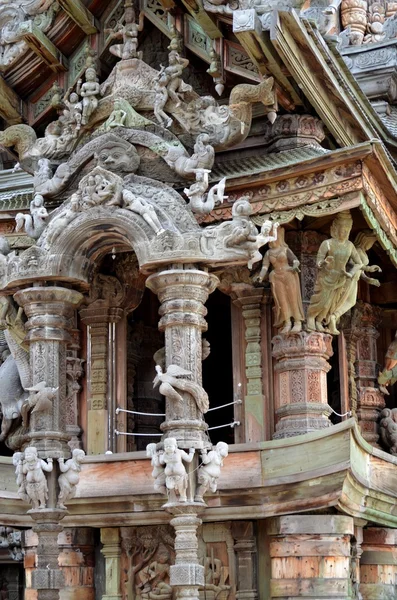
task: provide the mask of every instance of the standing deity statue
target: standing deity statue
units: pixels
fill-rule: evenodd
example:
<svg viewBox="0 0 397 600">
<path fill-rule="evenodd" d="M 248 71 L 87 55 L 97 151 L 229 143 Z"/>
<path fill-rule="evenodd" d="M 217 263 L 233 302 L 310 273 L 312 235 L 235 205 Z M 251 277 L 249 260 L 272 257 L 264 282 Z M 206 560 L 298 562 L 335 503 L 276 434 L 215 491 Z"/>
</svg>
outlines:
<svg viewBox="0 0 397 600">
<path fill-rule="evenodd" d="M 24 451 L 24 461 L 22 471 L 25 478 L 25 487 L 28 500 L 32 503 L 33 509 L 39 509 L 46 508 L 46 501 L 48 498 L 48 487 L 46 477 L 44 472 L 51 472 L 53 469 L 53 463 L 52 458 L 48 458 L 48 462 L 39 458 L 38 457 L 37 448 L 30 446 Z"/>
<path fill-rule="evenodd" d="M 188 476 L 183 462 L 191 463 L 193 459 L 195 450 L 191 448 L 188 455 L 184 450 L 178 448 L 176 439 L 171 437 L 164 440 L 164 452 L 159 457 L 159 461 L 161 465 L 165 465 L 165 479 L 166 487 L 169 493 L 169 498 L 171 502 L 177 501 L 176 492 L 178 493 L 180 502 L 187 502 L 187 498 Z"/>
<path fill-rule="evenodd" d="M 331 226 L 331 238 L 322 242 L 317 255 L 317 265 L 318 271 L 313 295 L 310 301 L 307 316 L 307 330 L 312 331 L 328 332 L 334 335 L 338 335 L 337 324 L 340 318 L 356 301 L 356 289 L 354 298 L 347 301 L 352 280 L 358 272 L 361 273 L 362 265 L 361 259 L 353 243 L 348 240 L 353 222 L 349 211 L 338 213 Z"/>
<path fill-rule="evenodd" d="M 140 53 L 137 52 L 138 42 L 138 36 L 139 32 L 143 31 L 144 20 L 144 14 L 142 11 L 139 16 L 139 23 L 135 23 L 135 11 L 131 0 L 126 0 L 124 4 L 124 25 L 122 22 L 118 22 L 114 31 L 110 30 L 109 40 L 122 40 L 122 43 L 111 45 L 109 49 L 110 53 L 124 60 L 135 58 L 141 58 Z"/>
<path fill-rule="evenodd" d="M 85 72 L 85 81 L 83 84 L 81 79 L 78 80 L 76 91 L 83 98 L 82 103 L 82 114 L 81 123 L 83 126 L 87 124 L 91 116 L 98 106 L 98 97 L 100 93 L 100 86 L 97 80 L 96 71 L 94 67 L 88 67 Z"/>
<path fill-rule="evenodd" d="M 224 442 L 218 442 L 216 446 L 209 452 L 205 449 L 202 450 L 201 455 L 202 464 L 200 466 L 198 472 L 198 481 L 199 485 L 196 492 L 195 501 L 202 502 L 204 494 L 206 493 L 208 489 L 215 493 L 217 489 L 217 484 L 223 464 L 223 459 L 228 456 L 228 444 Z"/>
<path fill-rule="evenodd" d="M 282 327 L 281 333 L 299 333 L 302 329 L 302 323 L 304 320 L 304 316 L 299 276 L 299 261 L 284 241 L 285 230 L 280 227 L 276 240 L 269 242 L 269 249 L 263 258 L 261 271 L 257 277 L 257 281 L 262 282 L 267 274 L 271 264 L 272 270 L 269 276 L 276 312 L 275 327 L 279 328 Z"/>
<path fill-rule="evenodd" d="M 81 462 L 85 455 L 84 451 L 78 448 L 75 448 L 72 453 L 72 457 L 65 462 L 63 458 L 58 459 L 59 466 L 61 473 L 58 480 L 60 491 L 58 498 L 57 507 L 62 509 L 66 509 L 64 502 L 67 500 L 72 499 L 75 495 L 81 469 Z"/>
</svg>

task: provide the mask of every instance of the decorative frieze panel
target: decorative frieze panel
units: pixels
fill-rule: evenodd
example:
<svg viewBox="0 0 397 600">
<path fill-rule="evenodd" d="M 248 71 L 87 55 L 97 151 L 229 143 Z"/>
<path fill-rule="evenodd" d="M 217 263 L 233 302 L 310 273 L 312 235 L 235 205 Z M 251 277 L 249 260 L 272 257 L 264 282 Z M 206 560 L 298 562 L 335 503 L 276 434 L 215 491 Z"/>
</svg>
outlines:
<svg viewBox="0 0 397 600">
<path fill-rule="evenodd" d="M 185 20 L 185 46 L 194 52 L 206 61 L 210 62 L 210 54 L 212 47 L 212 41 L 199 24 L 190 16 L 186 15 Z"/>
<path fill-rule="evenodd" d="M 225 61 L 224 65 L 226 70 L 245 77 L 254 81 L 260 81 L 259 73 L 254 63 L 241 46 L 225 39 L 224 44 Z"/>
</svg>

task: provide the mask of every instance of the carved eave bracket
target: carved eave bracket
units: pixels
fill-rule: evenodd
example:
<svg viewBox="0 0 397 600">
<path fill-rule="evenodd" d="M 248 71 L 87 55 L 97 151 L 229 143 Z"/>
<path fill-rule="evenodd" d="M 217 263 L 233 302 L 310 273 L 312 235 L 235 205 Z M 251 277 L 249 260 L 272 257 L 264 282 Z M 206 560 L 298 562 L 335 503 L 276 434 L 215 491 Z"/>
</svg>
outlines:
<svg viewBox="0 0 397 600">
<path fill-rule="evenodd" d="M 63 72 L 67 70 L 68 61 L 43 32 L 31 21 L 27 21 L 21 24 L 20 29 L 21 36 L 31 50 L 45 63 L 55 72 Z"/>
<path fill-rule="evenodd" d="M 91 12 L 87 9 L 81 0 L 57 0 L 59 4 L 66 14 L 81 28 L 83 32 L 89 35 L 93 34 L 97 32 L 97 28 L 95 25 L 95 21 L 94 17 Z"/>
</svg>

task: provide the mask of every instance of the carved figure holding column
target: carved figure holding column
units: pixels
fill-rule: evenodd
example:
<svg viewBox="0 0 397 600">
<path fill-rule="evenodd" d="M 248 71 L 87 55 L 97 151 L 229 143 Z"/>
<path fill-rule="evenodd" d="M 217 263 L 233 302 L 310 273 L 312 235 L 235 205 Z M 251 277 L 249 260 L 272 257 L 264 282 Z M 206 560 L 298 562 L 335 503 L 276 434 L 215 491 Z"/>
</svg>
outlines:
<svg viewBox="0 0 397 600">
<path fill-rule="evenodd" d="M 328 332 L 334 335 L 338 335 L 337 324 L 340 318 L 348 309 L 346 299 L 354 276 L 362 270 L 362 262 L 355 246 L 348 240 L 353 222 L 349 211 L 338 213 L 331 226 L 331 239 L 326 240 L 321 244 L 317 256 L 317 261 L 318 272 L 313 295 L 310 302 L 307 315 L 307 330 L 312 331 Z M 356 300 L 355 296 L 354 305 Z"/>
<path fill-rule="evenodd" d="M 60 488 L 60 492 L 58 497 L 57 508 L 66 509 L 64 502 L 67 500 L 72 499 L 75 495 L 81 469 L 81 463 L 85 455 L 84 451 L 78 448 L 75 448 L 72 453 L 72 457 L 65 462 L 63 458 L 59 458 L 58 461 L 61 474 L 58 479 L 58 483 Z"/>
<path fill-rule="evenodd" d="M 23 460 L 24 456 L 22 452 L 15 452 L 12 458 L 13 464 L 15 468 L 16 481 L 18 488 L 17 492 L 19 497 L 24 501 L 28 501 L 28 497 L 26 493 L 26 483 L 23 471 Z"/>
<path fill-rule="evenodd" d="M 202 502 L 204 494 L 210 489 L 211 491 L 215 493 L 217 489 L 217 484 L 223 464 L 223 459 L 228 456 L 228 444 L 224 442 L 219 442 L 208 454 L 206 449 L 202 449 L 201 456 L 202 463 L 198 471 L 198 481 L 199 485 L 196 492 L 195 499 L 196 502 Z"/>
<path fill-rule="evenodd" d="M 51 472 L 53 469 L 53 463 L 52 458 L 48 458 L 48 462 L 39 458 L 36 447 L 29 446 L 31 447 L 26 448 L 24 455 L 23 472 L 25 479 L 26 494 L 34 509 L 41 509 L 46 508 L 46 501 L 48 498 L 48 487 L 45 472 Z"/>
<path fill-rule="evenodd" d="M 255 280 L 262 282 L 265 278 L 271 265 L 273 269 L 269 275 L 269 279 L 275 304 L 276 313 L 275 326 L 282 327 L 281 332 L 285 334 L 290 332 L 297 333 L 302 330 L 302 323 L 304 320 L 304 316 L 300 284 L 298 273 L 299 273 L 299 261 L 284 241 L 285 230 L 280 227 L 276 240 L 269 242 L 269 249 L 263 258 L 261 271 Z"/>
<path fill-rule="evenodd" d="M 153 469 L 151 474 L 154 480 L 154 487 L 155 491 L 159 493 L 166 494 L 167 490 L 165 486 L 165 478 L 164 467 L 160 464 L 159 454 L 155 443 L 149 443 L 146 448 L 146 454 L 151 460 L 151 464 Z"/>
<path fill-rule="evenodd" d="M 178 493 L 180 502 L 187 502 L 187 498 L 188 476 L 183 462 L 191 463 L 193 459 L 195 450 L 191 447 L 188 454 L 183 450 L 178 448 L 176 439 L 171 437 L 164 440 L 164 452 L 159 457 L 160 464 L 165 465 L 165 481 L 169 496 L 169 500 L 173 502 L 177 501 L 176 493 Z"/>
</svg>

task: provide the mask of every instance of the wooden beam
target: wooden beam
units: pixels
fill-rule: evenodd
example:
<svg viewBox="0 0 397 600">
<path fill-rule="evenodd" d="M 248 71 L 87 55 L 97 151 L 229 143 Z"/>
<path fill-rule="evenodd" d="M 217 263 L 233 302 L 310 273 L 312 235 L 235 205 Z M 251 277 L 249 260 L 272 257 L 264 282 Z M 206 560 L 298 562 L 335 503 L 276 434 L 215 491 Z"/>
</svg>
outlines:
<svg viewBox="0 0 397 600">
<path fill-rule="evenodd" d="M 42 61 L 46 63 L 53 71 L 58 72 L 66 71 L 67 69 L 68 61 L 60 52 L 56 47 L 42 31 L 34 25 L 32 21 L 26 21 L 21 24 L 20 29 L 22 34 L 22 38 L 36 55 L 40 57 Z"/>
<path fill-rule="evenodd" d="M 23 101 L 19 97 L 9 85 L 4 80 L 2 76 L 0 76 L 0 117 L 5 120 L 9 126 L 20 123 L 23 121 L 22 114 Z"/>
<path fill-rule="evenodd" d="M 95 19 L 91 12 L 85 7 L 81 0 L 58 0 L 59 4 L 66 14 L 81 28 L 83 32 L 89 35 L 97 32 L 97 29 L 95 25 Z"/>
<path fill-rule="evenodd" d="M 204 9 L 200 1 L 201 0 L 182 0 L 183 4 L 195 20 L 196 20 L 211 39 L 222 38 L 222 34 L 220 30 L 216 24 L 209 15 Z"/>
<path fill-rule="evenodd" d="M 296 104 L 302 104 L 300 97 L 283 71 L 283 65 L 269 38 L 262 30 L 262 26 L 255 9 L 233 10 L 233 32 L 261 74 L 267 76 L 270 74 L 275 78 L 279 101 L 288 110 L 294 110 Z"/>
</svg>

